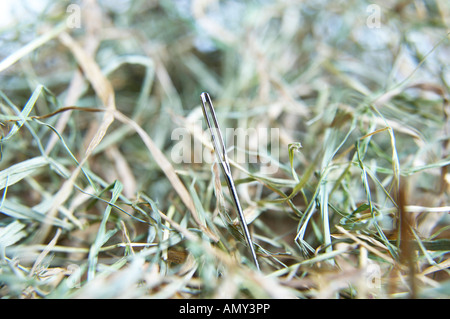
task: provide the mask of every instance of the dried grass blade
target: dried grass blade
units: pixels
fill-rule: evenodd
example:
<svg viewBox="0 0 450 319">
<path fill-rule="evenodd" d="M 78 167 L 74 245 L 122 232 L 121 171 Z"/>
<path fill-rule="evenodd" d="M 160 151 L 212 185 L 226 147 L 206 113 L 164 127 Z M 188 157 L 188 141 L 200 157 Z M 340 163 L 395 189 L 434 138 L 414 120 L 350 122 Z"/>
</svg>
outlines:
<svg viewBox="0 0 450 319">
<path fill-rule="evenodd" d="M 94 243 L 91 247 L 88 260 L 89 264 L 88 271 L 88 280 L 92 280 L 94 278 L 98 259 L 98 255 L 101 248 L 113 234 L 114 230 L 106 231 L 106 224 L 109 218 L 111 210 L 113 206 L 110 205 L 115 203 L 119 197 L 123 189 L 123 186 L 120 182 L 116 181 L 113 188 L 112 192 L 112 196 L 110 202 L 111 204 L 108 204 L 105 210 L 102 221 L 99 228 L 97 236 Z"/>
<path fill-rule="evenodd" d="M 118 111 L 114 111 L 114 115 L 117 120 L 132 127 L 141 138 L 144 143 L 161 169 L 165 174 L 185 205 L 191 213 L 196 223 L 212 240 L 216 241 L 219 239 L 209 231 L 203 224 L 196 210 L 195 205 L 190 194 L 176 173 L 174 168 L 162 152 L 156 145 L 149 135 L 134 121 Z"/>
<path fill-rule="evenodd" d="M 98 97 L 100 98 L 106 109 L 101 123 L 94 136 L 90 142 L 85 154 L 85 157 L 80 161 L 79 165 L 73 172 L 71 176 L 64 184 L 58 193 L 55 197 L 55 201 L 47 215 L 50 219 L 57 214 L 58 209 L 68 198 L 72 191 L 75 180 L 80 172 L 82 167 L 89 157 L 95 148 L 101 141 L 105 135 L 107 130 L 114 120 L 115 100 L 113 88 L 111 84 L 102 73 L 98 65 L 88 53 L 68 34 L 64 32 L 60 36 L 61 42 L 69 48 L 75 57 L 87 78 L 92 85 Z M 44 223 L 36 236 L 35 241 L 40 242 L 47 236 L 50 228 L 50 224 Z"/>
<path fill-rule="evenodd" d="M 53 29 L 37 38 L 29 43 L 6 58 L 0 62 L 0 73 L 14 64 L 22 58 L 44 44 L 56 37 L 67 28 L 66 23 L 62 23 Z"/>
<path fill-rule="evenodd" d="M 43 157 L 37 157 L 15 164 L 4 170 L 0 171 L 0 190 L 6 187 L 8 187 L 18 182 L 24 178 L 30 175 L 38 169 L 49 164 L 47 160 Z"/>
</svg>

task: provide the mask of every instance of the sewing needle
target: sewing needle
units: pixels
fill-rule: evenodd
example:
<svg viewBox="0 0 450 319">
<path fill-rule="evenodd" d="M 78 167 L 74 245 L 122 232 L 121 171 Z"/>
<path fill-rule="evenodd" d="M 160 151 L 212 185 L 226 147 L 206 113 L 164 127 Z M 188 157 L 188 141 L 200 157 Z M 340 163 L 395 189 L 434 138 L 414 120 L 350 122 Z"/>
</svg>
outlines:
<svg viewBox="0 0 450 319">
<path fill-rule="evenodd" d="M 254 247 L 242 209 L 239 200 L 232 175 L 224 141 L 220 129 L 214 109 L 212 102 L 208 93 L 204 92 L 201 93 L 202 109 L 205 119 L 210 130 L 215 150 L 225 178 L 239 218 L 241 226 L 243 230 L 244 236 L 249 247 L 255 264 L 258 270 L 260 270 Z"/>
</svg>

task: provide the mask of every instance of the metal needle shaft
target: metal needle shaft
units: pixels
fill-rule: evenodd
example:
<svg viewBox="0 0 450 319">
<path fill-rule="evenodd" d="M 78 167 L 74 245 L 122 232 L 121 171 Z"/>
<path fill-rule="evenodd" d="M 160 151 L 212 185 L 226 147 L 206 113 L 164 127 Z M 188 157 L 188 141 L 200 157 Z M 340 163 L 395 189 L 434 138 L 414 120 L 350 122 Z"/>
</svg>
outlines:
<svg viewBox="0 0 450 319">
<path fill-rule="evenodd" d="M 258 270 L 260 270 L 254 247 L 242 209 L 239 200 L 232 175 L 227 154 L 226 149 L 217 119 L 212 102 L 208 93 L 204 92 L 201 95 L 202 107 L 203 113 L 211 133 L 214 146 L 219 162 L 226 180 L 229 191 L 234 203 L 247 244 L 249 247 L 255 264 Z"/>
</svg>

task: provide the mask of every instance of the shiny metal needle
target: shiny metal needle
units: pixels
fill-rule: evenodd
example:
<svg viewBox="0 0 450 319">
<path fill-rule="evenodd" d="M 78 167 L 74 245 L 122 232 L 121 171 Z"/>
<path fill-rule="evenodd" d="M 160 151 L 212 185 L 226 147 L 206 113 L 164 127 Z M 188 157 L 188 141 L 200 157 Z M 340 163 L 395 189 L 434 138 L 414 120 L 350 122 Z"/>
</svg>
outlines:
<svg viewBox="0 0 450 319">
<path fill-rule="evenodd" d="M 225 178 L 239 218 L 241 226 L 243 230 L 244 236 L 249 247 L 255 264 L 258 270 L 260 270 L 254 247 L 242 209 L 239 200 L 232 176 L 226 149 L 217 119 L 212 102 L 208 93 L 205 92 L 201 93 L 202 108 L 205 119 L 210 130 L 215 150 Z"/>
</svg>

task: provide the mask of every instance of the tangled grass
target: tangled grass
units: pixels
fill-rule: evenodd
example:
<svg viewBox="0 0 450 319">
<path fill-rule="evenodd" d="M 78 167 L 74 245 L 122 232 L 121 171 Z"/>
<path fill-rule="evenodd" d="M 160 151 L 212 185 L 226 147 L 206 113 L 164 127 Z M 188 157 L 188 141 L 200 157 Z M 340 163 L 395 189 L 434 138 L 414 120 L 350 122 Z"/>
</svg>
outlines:
<svg viewBox="0 0 450 319">
<path fill-rule="evenodd" d="M 19 20 L 1 30 L 0 101 L 2 130 L 0 172 L 0 295 L 4 298 L 446 298 L 450 297 L 449 149 L 449 35 L 450 7 L 448 1 L 245 1 L 104 1 L 86 0 L 79 2 L 57 1 L 36 14 L 37 20 Z M 278 170 L 266 175 L 263 162 L 249 135 L 249 146 L 230 155 L 241 202 L 257 249 L 261 272 L 255 271 L 216 163 L 179 163 L 173 160 L 174 129 L 185 128 L 197 142 L 202 118 L 199 95 L 204 90 L 212 95 L 222 127 L 279 128 L 279 142 L 264 155 Z M 253 163 L 237 163 L 236 153 L 259 159 Z M 211 152 L 210 140 L 200 139 L 202 155 Z"/>
</svg>

